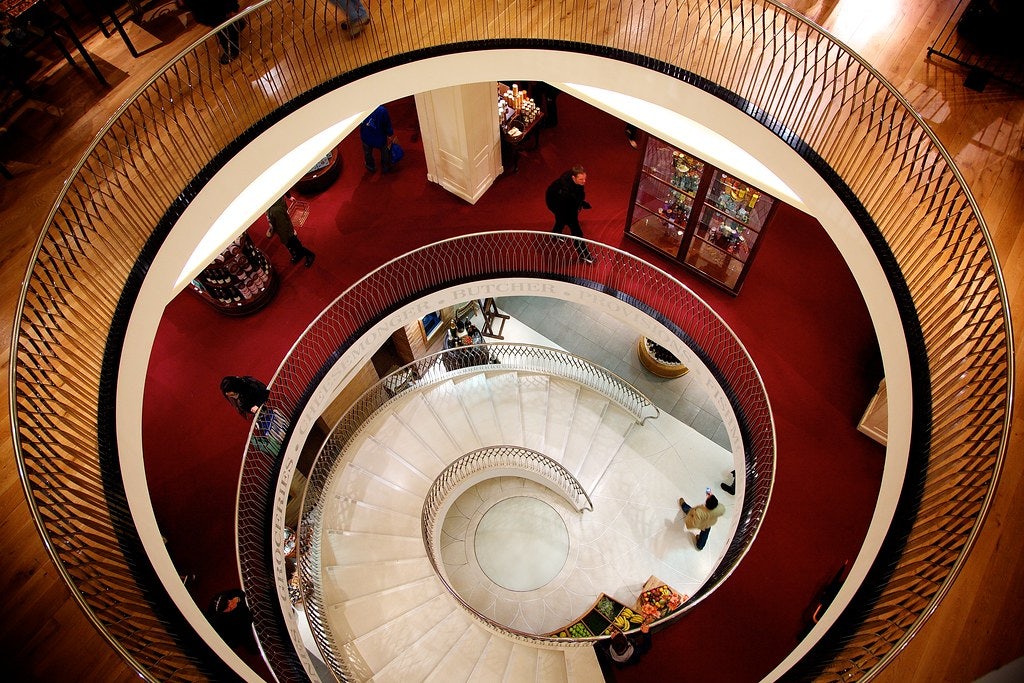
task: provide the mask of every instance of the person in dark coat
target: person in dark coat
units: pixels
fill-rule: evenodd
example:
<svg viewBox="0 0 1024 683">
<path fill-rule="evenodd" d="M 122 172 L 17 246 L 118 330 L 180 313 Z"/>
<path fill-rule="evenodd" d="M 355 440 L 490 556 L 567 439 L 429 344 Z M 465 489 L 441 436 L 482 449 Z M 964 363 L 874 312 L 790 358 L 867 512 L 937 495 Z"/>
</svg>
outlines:
<svg viewBox="0 0 1024 683">
<path fill-rule="evenodd" d="M 572 235 L 579 238 L 584 237 L 579 221 L 580 210 L 592 208 L 585 198 L 586 171 L 582 166 L 576 165 L 549 185 L 545 194 L 546 207 L 554 214 L 554 225 L 552 233 L 562 234 L 563 227 L 568 226 Z M 573 241 L 580 259 L 588 264 L 594 262 L 585 242 Z"/>
<path fill-rule="evenodd" d="M 239 12 L 239 4 L 237 0 L 177 0 L 179 6 L 183 6 L 189 10 L 198 23 L 213 28 L 217 27 Z M 216 35 L 221 48 L 220 63 L 227 64 L 236 58 L 240 52 L 240 31 L 245 25 L 245 21 L 239 21 L 227 26 Z"/>
<path fill-rule="evenodd" d="M 291 263 L 296 263 L 305 257 L 305 267 L 310 267 L 315 259 L 315 254 L 303 245 L 296 234 L 288 210 L 288 205 L 285 198 L 281 197 L 270 206 L 266 212 L 269 228 L 267 235 L 275 234 L 286 247 L 291 255 Z"/>
<path fill-rule="evenodd" d="M 243 417 L 247 418 L 256 413 L 269 397 L 269 390 L 265 384 L 251 376 L 227 376 L 222 379 L 220 386 L 223 395 Z"/>
<path fill-rule="evenodd" d="M 251 630 L 252 620 L 250 611 L 247 606 L 244 591 L 236 588 L 219 593 L 213 597 L 207 612 L 208 618 L 216 631 L 230 647 L 235 648 L 251 642 L 254 637 Z"/>
<path fill-rule="evenodd" d="M 381 104 L 360 124 L 360 136 L 363 148 L 365 165 L 371 173 L 376 171 L 376 166 L 373 151 L 379 149 L 381 160 L 382 173 L 389 173 L 392 167 L 389 147 L 394 138 L 394 133 L 390 116 L 386 108 Z"/>
</svg>

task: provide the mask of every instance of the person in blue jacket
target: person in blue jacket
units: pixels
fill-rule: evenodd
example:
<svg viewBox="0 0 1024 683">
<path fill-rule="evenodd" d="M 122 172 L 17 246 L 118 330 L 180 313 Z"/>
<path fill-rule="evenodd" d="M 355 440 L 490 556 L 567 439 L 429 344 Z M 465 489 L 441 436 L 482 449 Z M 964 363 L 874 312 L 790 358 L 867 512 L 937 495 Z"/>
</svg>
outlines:
<svg viewBox="0 0 1024 683">
<path fill-rule="evenodd" d="M 384 106 L 380 105 L 360 124 L 360 136 L 362 143 L 366 168 L 372 173 L 376 171 L 376 165 L 373 152 L 376 148 L 380 152 L 382 173 L 389 173 L 392 168 L 389 146 L 393 140 L 394 133 L 389 113 Z"/>
</svg>

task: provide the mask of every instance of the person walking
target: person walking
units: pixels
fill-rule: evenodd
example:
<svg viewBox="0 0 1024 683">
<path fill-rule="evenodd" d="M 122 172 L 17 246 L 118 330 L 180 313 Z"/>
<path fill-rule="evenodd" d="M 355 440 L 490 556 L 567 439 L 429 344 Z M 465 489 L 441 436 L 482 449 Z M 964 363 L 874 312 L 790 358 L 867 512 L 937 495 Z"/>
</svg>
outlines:
<svg viewBox="0 0 1024 683">
<path fill-rule="evenodd" d="M 268 208 L 266 214 L 269 225 L 267 236 L 275 234 L 286 247 L 291 255 L 291 263 L 296 263 L 305 257 L 305 267 L 310 267 L 315 259 L 315 254 L 302 244 L 295 232 L 294 227 L 288 212 L 288 204 L 285 197 L 281 197 Z"/>
<path fill-rule="evenodd" d="M 645 619 L 639 629 L 639 634 L 632 630 L 628 636 L 616 626 L 610 626 L 608 633 L 610 637 L 607 647 L 607 653 L 616 668 L 621 668 L 637 663 L 641 657 L 651 649 L 651 637 L 649 631 L 649 620 Z"/>
<path fill-rule="evenodd" d="M 687 529 L 694 529 L 698 531 L 696 542 L 696 547 L 698 551 L 705 547 L 711 528 L 725 512 L 724 505 L 720 504 L 717 498 L 707 488 L 705 504 L 690 507 L 682 497 L 678 502 L 685 516 L 684 522 Z"/>
<path fill-rule="evenodd" d="M 341 27 L 345 30 L 349 31 L 350 37 L 354 38 L 360 34 L 365 26 L 370 23 L 370 18 L 367 10 L 361 0 L 331 0 L 346 13 L 346 19 L 341 22 Z"/>
<path fill-rule="evenodd" d="M 587 173 L 581 165 L 576 165 L 549 185 L 545 194 L 545 202 L 547 207 L 554 215 L 553 233 L 560 234 L 567 225 L 571 234 L 579 239 L 584 237 L 579 221 L 579 214 L 582 210 L 591 208 L 585 197 L 585 185 L 587 181 Z M 574 245 L 581 260 L 589 264 L 595 263 L 584 241 L 574 240 Z"/>
<path fill-rule="evenodd" d="M 259 410 L 269 398 L 269 390 L 263 382 L 251 376 L 226 376 L 221 380 L 220 387 L 223 395 L 243 418 L 249 418 Z"/>
<path fill-rule="evenodd" d="M 379 105 L 360 125 L 360 136 L 362 143 L 366 168 L 372 173 L 376 171 L 376 166 L 373 151 L 379 149 L 382 173 L 390 173 L 392 166 L 389 147 L 394 138 L 394 133 L 389 113 L 384 105 Z"/>
<path fill-rule="evenodd" d="M 219 26 L 239 12 L 239 4 L 237 0 L 177 0 L 178 6 L 187 8 L 198 23 L 211 28 Z M 240 55 L 240 32 L 245 26 L 245 20 L 234 22 L 218 32 L 217 37 L 221 50 L 221 54 L 219 60 L 221 64 L 228 64 Z"/>
<path fill-rule="evenodd" d="M 252 617 L 246 601 L 245 593 L 239 588 L 219 592 L 213 597 L 207 610 L 207 616 L 215 630 L 232 649 L 254 644 L 252 632 Z"/>
</svg>

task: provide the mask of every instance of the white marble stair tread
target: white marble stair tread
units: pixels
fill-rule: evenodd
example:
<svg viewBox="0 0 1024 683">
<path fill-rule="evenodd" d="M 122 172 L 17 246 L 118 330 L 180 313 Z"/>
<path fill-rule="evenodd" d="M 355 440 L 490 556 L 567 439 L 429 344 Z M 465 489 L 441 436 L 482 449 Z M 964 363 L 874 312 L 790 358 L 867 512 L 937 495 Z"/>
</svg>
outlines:
<svg viewBox="0 0 1024 683">
<path fill-rule="evenodd" d="M 344 565 L 407 559 L 426 556 L 421 535 L 411 536 L 392 535 L 376 533 L 362 533 L 339 530 L 328 531 L 327 539 L 333 558 L 332 562 L 324 561 L 324 566 Z"/>
<path fill-rule="evenodd" d="M 610 404 L 606 398 L 588 389 L 580 388 L 572 415 L 569 435 L 562 453 L 561 462 L 564 467 L 575 475 L 579 473 L 584 461 L 591 449 L 594 437 Z"/>
<path fill-rule="evenodd" d="M 513 647 L 512 642 L 500 636 L 492 634 L 477 658 L 475 667 L 470 677 L 470 681 L 502 681 Z"/>
<path fill-rule="evenodd" d="M 383 683 L 406 683 L 412 681 L 422 681 L 438 667 L 452 645 L 460 639 L 471 626 L 471 617 L 459 606 L 453 600 L 449 600 L 447 615 L 442 618 L 432 626 L 419 631 L 419 637 L 402 649 L 397 650 L 398 654 L 374 675 L 373 681 Z"/>
<path fill-rule="evenodd" d="M 449 594 L 443 592 L 431 595 L 423 595 L 426 599 L 413 606 L 400 614 L 396 614 L 377 627 L 366 631 L 353 641 L 363 659 L 373 671 L 380 671 L 396 657 L 405 651 L 414 648 L 416 643 L 425 633 L 436 628 L 448 618 L 461 619 L 466 618 L 461 610 L 456 611 L 457 604 Z"/>
<path fill-rule="evenodd" d="M 365 595 L 345 602 L 330 606 L 329 611 L 333 631 L 341 641 L 356 641 L 373 632 L 379 632 L 381 628 L 401 618 L 422 605 L 438 597 L 452 599 L 435 576 L 429 577 Z M 356 646 L 362 654 L 362 647 Z"/>
<path fill-rule="evenodd" d="M 495 403 L 495 412 L 499 417 L 503 442 L 523 445 L 523 435 L 522 396 L 520 392 L 519 374 L 512 372 L 487 373 L 487 382 L 490 387 L 490 395 Z"/>
<path fill-rule="evenodd" d="M 566 665 L 566 649 L 555 650 L 551 649 L 539 648 L 537 652 L 537 663 L 533 680 L 548 683 L 568 683 L 568 673 Z"/>
<path fill-rule="evenodd" d="M 333 531 L 349 531 L 367 533 L 382 533 L 409 536 L 420 533 L 422 519 L 419 515 L 396 511 L 377 505 L 361 501 L 336 499 L 336 504 L 332 509 L 331 520 L 324 520 L 323 528 Z"/>
<path fill-rule="evenodd" d="M 463 410 L 464 414 L 468 416 L 474 431 L 475 436 L 481 447 L 500 444 L 500 431 L 498 418 L 495 412 L 488 380 L 484 373 L 475 373 L 454 378 L 453 383 Z"/>
<path fill-rule="evenodd" d="M 367 440 L 350 465 L 358 467 L 423 498 L 435 478 L 426 474 L 413 466 L 400 453 L 403 446 L 399 445 L 394 449 L 386 444 L 379 442 L 375 436 Z"/>
<path fill-rule="evenodd" d="M 471 678 L 475 667 L 491 635 L 485 628 L 472 622 L 463 634 L 451 647 L 440 662 L 437 668 L 424 679 L 426 683 L 468 683 L 473 680 L 482 680 Z"/>
<path fill-rule="evenodd" d="M 425 478 L 432 481 L 445 464 L 434 451 L 430 444 L 424 441 L 416 430 L 407 426 L 415 423 L 407 422 L 400 417 L 401 413 L 394 413 L 371 435 L 368 440 L 389 451 L 392 455 L 405 461 L 409 467 L 419 473 Z M 352 458 L 353 462 L 360 463 L 361 459 L 358 455 Z M 406 407 L 411 408 L 417 404 L 412 403 Z M 361 449 L 359 453 L 363 453 L 367 449 Z"/>
<path fill-rule="evenodd" d="M 417 399 L 418 393 L 408 393 L 394 398 L 388 406 L 389 410 L 376 414 L 366 421 L 345 446 L 345 461 L 349 463 L 369 437 L 384 428 L 387 423 L 393 420 L 395 415 L 405 407 L 411 401 Z"/>
<path fill-rule="evenodd" d="M 346 466 L 340 478 L 331 484 L 330 497 L 340 500 L 360 500 L 381 507 L 409 514 L 420 514 L 423 500 L 421 496 L 401 487 L 355 465 Z M 324 518 L 328 518 L 326 510 Z"/>
<path fill-rule="evenodd" d="M 579 385 L 549 377 L 545 430 L 545 454 L 554 459 L 561 462 L 567 441 L 571 433 L 571 423 L 580 389 Z"/>
<path fill-rule="evenodd" d="M 523 446 L 539 452 L 546 453 L 547 445 L 546 433 L 548 412 L 549 378 L 546 376 L 522 373 L 518 373 L 520 404 L 522 419 Z"/>
<path fill-rule="evenodd" d="M 594 648 L 590 647 L 578 648 L 567 648 L 564 652 L 565 667 L 568 681 L 579 682 L 600 682 L 604 680 L 599 661 Z"/>
<path fill-rule="evenodd" d="M 575 476 L 586 491 L 593 492 L 598 483 L 610 465 L 616 458 L 636 423 L 632 415 L 614 403 L 608 403 L 601 420 L 581 463 L 576 468 Z"/>
<path fill-rule="evenodd" d="M 538 648 L 517 643 L 512 648 L 503 678 L 504 681 L 536 681 Z"/>
<path fill-rule="evenodd" d="M 327 568 L 325 575 L 325 584 L 331 592 L 327 595 L 335 599 L 325 599 L 325 604 L 335 604 L 343 601 L 352 600 L 385 590 L 395 586 L 416 582 L 434 576 L 434 571 L 428 560 L 424 557 L 401 560 L 348 565 L 338 565 Z"/>
<path fill-rule="evenodd" d="M 434 387 L 423 394 L 434 415 L 436 420 L 446 431 L 449 437 L 454 443 L 458 452 L 455 458 L 481 447 L 473 427 L 463 408 L 454 385 L 450 381 Z"/>
<path fill-rule="evenodd" d="M 442 469 L 454 458 L 453 454 L 460 450 L 458 445 L 440 422 L 437 416 L 430 406 L 424 393 L 416 393 L 404 404 L 400 410 L 393 413 L 394 418 L 402 423 L 406 431 L 414 436 L 422 446 L 424 450 L 428 450 L 438 462 Z"/>
<path fill-rule="evenodd" d="M 494 372 L 487 375 L 494 410 L 499 422 L 500 441 L 505 444 L 524 445 L 522 409 L 522 399 L 519 389 L 519 379 L 516 372 Z"/>
</svg>

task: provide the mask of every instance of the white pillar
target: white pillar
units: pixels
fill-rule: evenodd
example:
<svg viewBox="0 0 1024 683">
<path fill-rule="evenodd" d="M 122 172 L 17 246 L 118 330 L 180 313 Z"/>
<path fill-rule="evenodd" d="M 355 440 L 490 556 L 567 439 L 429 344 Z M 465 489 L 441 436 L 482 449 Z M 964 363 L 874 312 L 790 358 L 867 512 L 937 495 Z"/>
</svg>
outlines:
<svg viewBox="0 0 1024 683">
<path fill-rule="evenodd" d="M 495 82 L 485 82 L 443 88 L 416 94 L 415 98 L 427 167 L 428 179 L 439 184 L 450 192 L 472 204 L 476 202 L 502 172 L 500 142 L 497 114 L 497 91 Z"/>
</svg>

